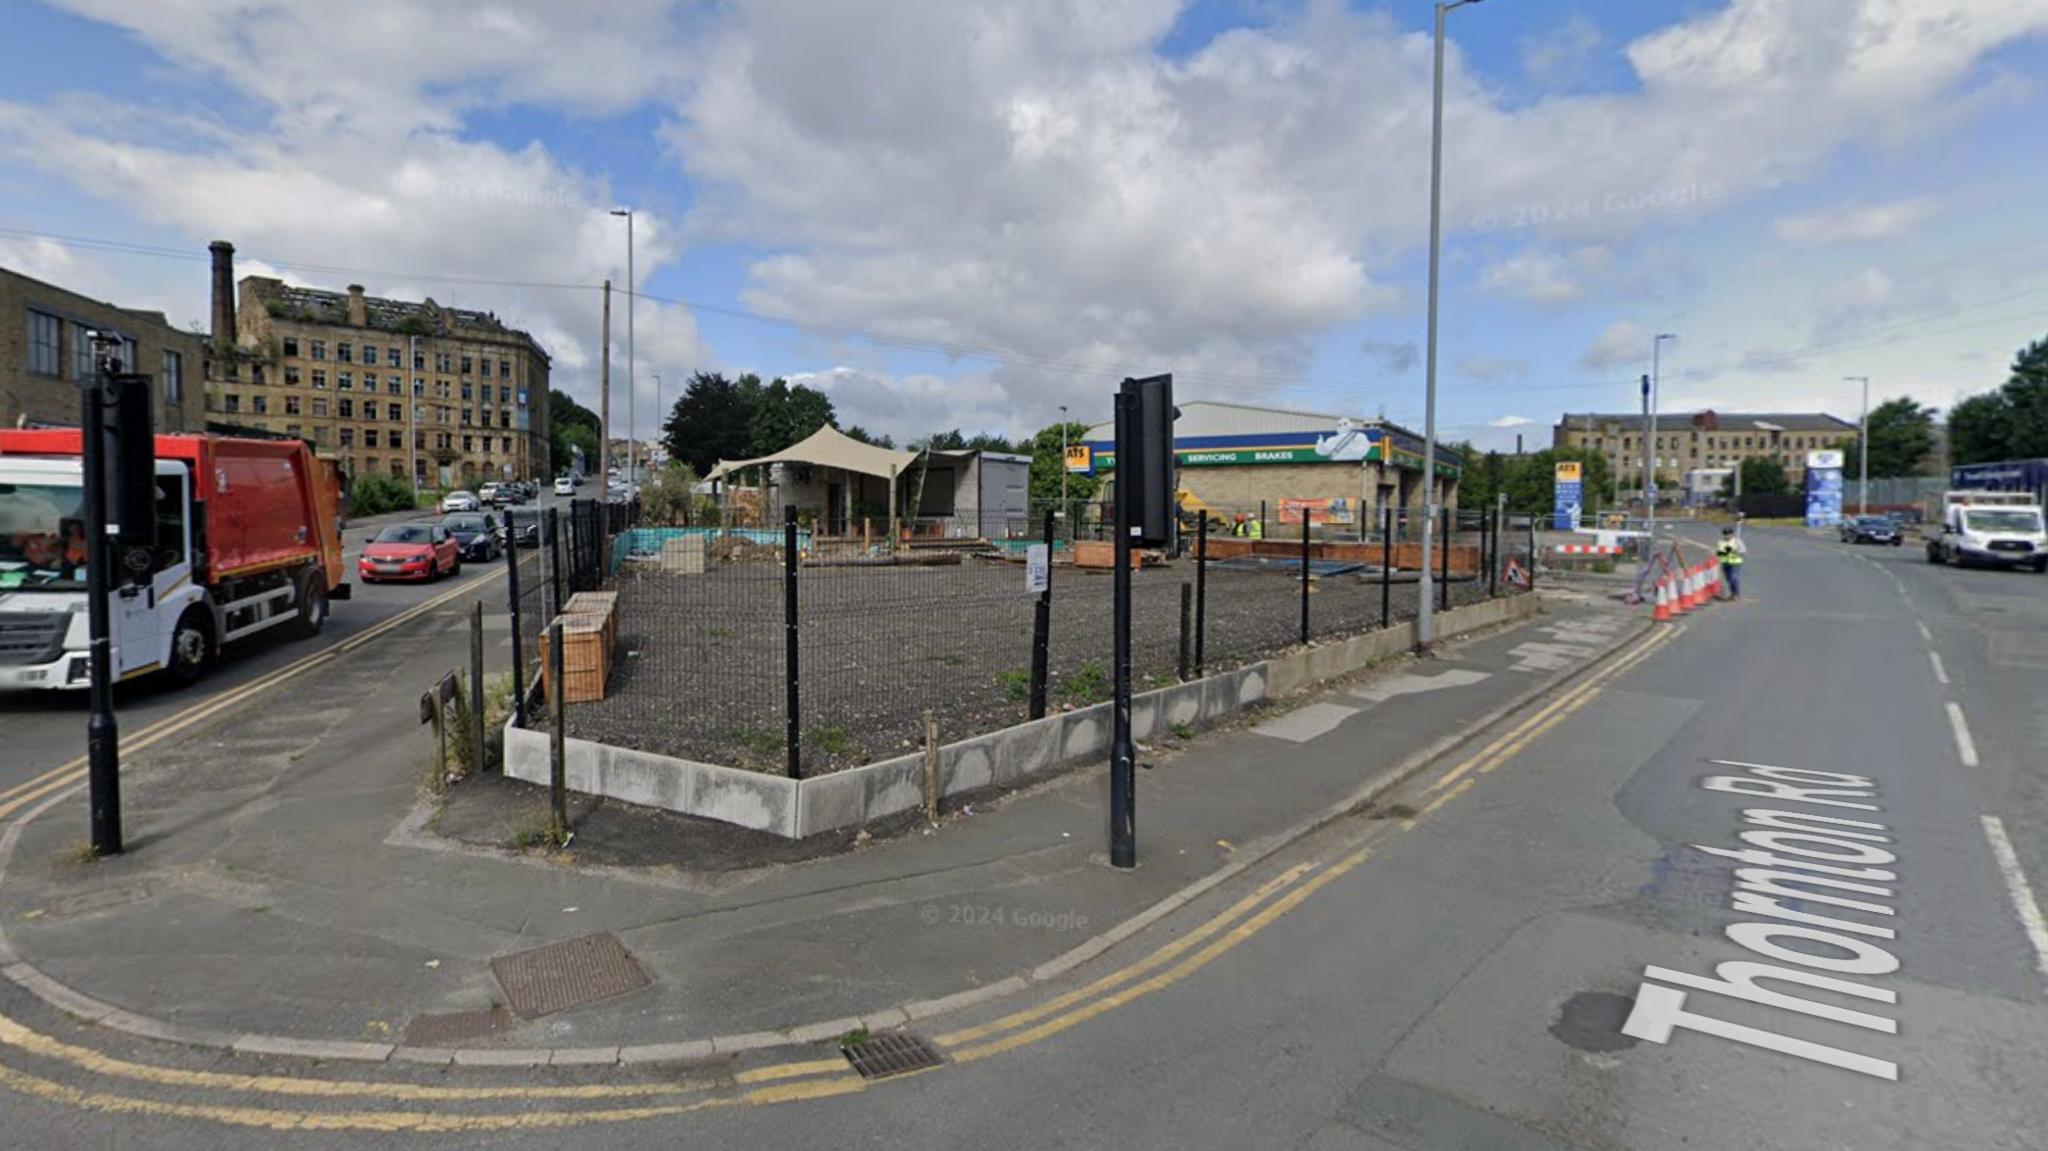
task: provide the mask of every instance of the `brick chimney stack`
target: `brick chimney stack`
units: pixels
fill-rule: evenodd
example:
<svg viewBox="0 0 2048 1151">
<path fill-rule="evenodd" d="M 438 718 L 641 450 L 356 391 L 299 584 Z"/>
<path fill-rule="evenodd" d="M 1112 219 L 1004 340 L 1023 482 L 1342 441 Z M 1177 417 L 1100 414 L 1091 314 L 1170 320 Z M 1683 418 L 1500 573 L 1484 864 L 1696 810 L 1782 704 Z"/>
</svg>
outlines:
<svg viewBox="0 0 2048 1151">
<path fill-rule="evenodd" d="M 211 337 L 217 347 L 228 348 L 234 347 L 238 339 L 233 260 L 234 246 L 225 240 L 215 240 L 208 246 L 212 256 L 212 324 Z"/>
<path fill-rule="evenodd" d="M 352 327 L 367 327 L 367 312 L 364 287 L 359 284 L 350 284 L 348 288 L 348 301 L 347 308 L 348 322 Z"/>
</svg>

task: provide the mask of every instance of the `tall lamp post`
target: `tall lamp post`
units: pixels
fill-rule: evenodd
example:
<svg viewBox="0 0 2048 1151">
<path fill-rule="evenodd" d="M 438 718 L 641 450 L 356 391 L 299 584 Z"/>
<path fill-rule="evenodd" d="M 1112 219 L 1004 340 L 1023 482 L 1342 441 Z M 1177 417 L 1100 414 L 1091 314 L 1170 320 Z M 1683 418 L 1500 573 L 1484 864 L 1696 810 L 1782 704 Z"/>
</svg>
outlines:
<svg viewBox="0 0 2048 1151">
<path fill-rule="evenodd" d="M 1661 346 L 1664 341 L 1677 338 L 1673 333 L 1658 333 L 1653 340 L 1653 368 L 1647 418 L 1645 487 L 1646 525 L 1650 547 L 1655 548 L 1657 497 L 1656 469 L 1661 460 L 1656 443 L 1657 435 L 1657 416 L 1660 397 L 1661 371 Z"/>
<path fill-rule="evenodd" d="M 1058 409 L 1062 414 L 1061 426 L 1062 440 L 1062 455 L 1061 459 L 1062 477 L 1062 492 L 1059 518 L 1065 518 L 1067 514 L 1068 484 L 1069 471 L 1066 459 L 1067 449 L 1068 422 L 1067 417 L 1068 407 L 1063 405 Z"/>
<path fill-rule="evenodd" d="M 637 429 L 635 398 L 637 389 L 634 335 L 634 316 L 637 309 L 637 282 L 634 269 L 633 209 L 613 209 L 611 215 L 626 219 L 628 235 L 628 282 L 627 293 L 629 362 L 628 427 L 628 465 L 626 479 L 629 484 L 637 481 L 636 463 Z"/>
<path fill-rule="evenodd" d="M 1868 515 L 1868 488 L 1869 378 L 1865 376 L 1845 377 L 1845 381 L 1862 383 L 1862 414 L 1859 421 L 1859 491 L 1858 516 Z"/>
<path fill-rule="evenodd" d="M 1427 653 L 1433 641 L 1432 588 L 1434 529 L 1436 518 L 1436 418 L 1440 265 L 1443 84 L 1446 13 L 1483 0 L 1456 0 L 1435 5 L 1432 114 L 1425 432 L 1423 458 L 1424 512 L 1422 529 L 1415 650 Z"/>
</svg>

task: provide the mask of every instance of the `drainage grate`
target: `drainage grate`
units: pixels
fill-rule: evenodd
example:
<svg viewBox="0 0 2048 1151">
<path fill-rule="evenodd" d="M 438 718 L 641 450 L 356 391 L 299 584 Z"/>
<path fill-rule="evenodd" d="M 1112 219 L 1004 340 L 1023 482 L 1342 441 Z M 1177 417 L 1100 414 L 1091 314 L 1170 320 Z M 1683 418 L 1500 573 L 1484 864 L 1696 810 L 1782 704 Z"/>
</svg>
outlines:
<svg viewBox="0 0 2048 1151">
<path fill-rule="evenodd" d="M 490 965 L 513 1011 L 527 1020 L 612 998 L 648 985 L 650 980 L 620 941 L 608 932 L 568 940 L 493 960 Z"/>
<path fill-rule="evenodd" d="M 511 1025 L 512 1019 L 508 1012 L 495 1008 L 461 1012 L 415 1016 L 406 1027 L 403 1038 L 404 1044 L 412 1047 L 435 1048 L 449 1047 L 462 1043 L 495 1035 Z"/>
<path fill-rule="evenodd" d="M 864 1042 L 843 1047 L 842 1052 L 858 1073 L 865 1079 L 879 1079 L 942 1066 L 944 1058 L 922 1037 L 911 1033 L 890 1032 L 867 1036 Z"/>
</svg>

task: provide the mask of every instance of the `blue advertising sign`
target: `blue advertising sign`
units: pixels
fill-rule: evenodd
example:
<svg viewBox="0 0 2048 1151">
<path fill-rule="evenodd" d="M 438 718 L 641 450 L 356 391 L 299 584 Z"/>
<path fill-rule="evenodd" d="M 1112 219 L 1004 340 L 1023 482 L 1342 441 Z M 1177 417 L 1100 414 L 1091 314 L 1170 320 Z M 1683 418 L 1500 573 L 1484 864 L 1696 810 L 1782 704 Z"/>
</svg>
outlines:
<svg viewBox="0 0 2048 1151">
<path fill-rule="evenodd" d="M 1558 530 L 1578 530 L 1583 509 L 1583 465 L 1577 461 L 1563 461 L 1555 464 L 1554 511 L 1554 527 Z"/>
<path fill-rule="evenodd" d="M 1844 453 L 1838 450 L 1808 452 L 1805 474 L 1807 508 L 1806 523 L 1808 527 L 1829 527 L 1839 525 L 1842 519 L 1843 499 L 1843 471 Z"/>
</svg>

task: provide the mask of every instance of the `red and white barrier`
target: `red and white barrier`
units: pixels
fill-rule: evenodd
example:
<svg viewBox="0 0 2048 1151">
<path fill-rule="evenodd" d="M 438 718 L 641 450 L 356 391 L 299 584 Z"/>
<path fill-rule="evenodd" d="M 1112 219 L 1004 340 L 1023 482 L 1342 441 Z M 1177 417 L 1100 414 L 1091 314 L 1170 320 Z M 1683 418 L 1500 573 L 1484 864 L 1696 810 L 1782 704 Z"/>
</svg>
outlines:
<svg viewBox="0 0 2048 1151">
<path fill-rule="evenodd" d="M 1569 544 L 1559 544 L 1554 546 L 1557 555 L 1586 555 L 1617 556 L 1622 554 L 1623 550 L 1620 546 L 1612 546 Z"/>
</svg>

